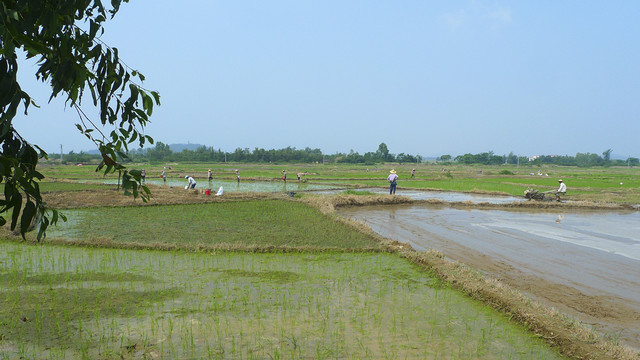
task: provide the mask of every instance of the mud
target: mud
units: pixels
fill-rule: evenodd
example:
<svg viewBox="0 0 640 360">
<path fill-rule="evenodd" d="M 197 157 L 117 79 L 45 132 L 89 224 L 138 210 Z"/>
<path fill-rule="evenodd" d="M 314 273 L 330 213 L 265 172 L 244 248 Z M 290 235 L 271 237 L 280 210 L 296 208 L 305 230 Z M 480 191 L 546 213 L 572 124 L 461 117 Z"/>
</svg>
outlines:
<svg viewBox="0 0 640 360">
<path fill-rule="evenodd" d="M 492 210 L 422 204 L 413 205 L 363 206 L 337 209 L 340 214 L 365 223 L 378 233 L 386 237 L 409 244 L 417 250 L 437 249 L 450 258 L 462 262 L 525 293 L 530 297 L 593 326 L 597 331 L 636 349 L 640 349 L 640 213 L 636 211 L 616 211 L 586 210 L 573 208 Z"/>
</svg>

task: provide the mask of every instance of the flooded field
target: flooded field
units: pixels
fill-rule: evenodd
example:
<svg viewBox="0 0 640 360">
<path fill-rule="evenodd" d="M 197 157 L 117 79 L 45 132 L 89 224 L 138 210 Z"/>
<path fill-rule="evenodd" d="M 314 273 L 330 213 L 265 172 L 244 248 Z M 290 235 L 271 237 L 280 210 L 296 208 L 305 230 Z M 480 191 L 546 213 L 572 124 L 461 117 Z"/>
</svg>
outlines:
<svg viewBox="0 0 640 360">
<path fill-rule="evenodd" d="M 0 343 L 0 359 L 374 359 L 562 359 L 560 355 L 540 339 L 493 310 L 441 285 L 418 267 L 391 254 L 355 253 L 281 254 L 160 252 L 45 246 L 28 246 L 0 242 L 0 321 L 3 339 Z"/>
<path fill-rule="evenodd" d="M 437 199 L 449 202 L 463 202 L 484 203 L 501 204 L 514 202 L 527 201 L 526 199 L 509 196 L 496 196 L 481 194 L 454 192 L 441 191 L 409 190 L 401 189 L 397 191 L 397 195 L 407 196 L 415 200 L 424 200 Z M 382 194 L 388 194 L 388 189 L 376 188 L 378 189 L 368 189 L 372 192 Z"/>
<path fill-rule="evenodd" d="M 528 294 L 533 298 L 578 318 L 614 339 L 619 339 L 624 343 L 640 349 L 640 213 L 636 211 L 628 212 L 610 212 L 575 210 L 561 212 L 544 210 L 511 211 L 463 209 L 446 206 L 374 206 L 340 209 L 339 214 L 364 222 L 381 235 L 410 244 L 417 250 L 437 249 L 450 258 L 463 262 Z"/>
<path fill-rule="evenodd" d="M 290 181 L 286 183 L 279 181 L 243 181 L 239 182 L 233 181 L 217 181 L 215 180 L 210 183 L 206 181 L 197 181 L 197 185 L 196 189 L 213 189 L 217 191 L 221 185 L 225 192 L 280 192 L 324 190 L 334 189 L 337 187 L 332 185 L 309 183 L 295 181 Z M 165 185 L 171 187 L 183 188 L 188 183 L 183 179 L 168 179 L 166 184 L 160 179 L 150 179 L 145 183 L 155 185 Z M 108 180 L 101 183 L 108 184 L 116 184 L 118 180 Z"/>
</svg>

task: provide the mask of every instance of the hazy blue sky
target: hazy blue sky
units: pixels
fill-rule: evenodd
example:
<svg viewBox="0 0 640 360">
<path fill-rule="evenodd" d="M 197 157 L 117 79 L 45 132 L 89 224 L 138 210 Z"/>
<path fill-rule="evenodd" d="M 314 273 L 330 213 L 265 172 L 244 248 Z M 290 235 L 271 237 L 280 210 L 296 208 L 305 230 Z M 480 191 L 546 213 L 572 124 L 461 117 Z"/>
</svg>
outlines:
<svg viewBox="0 0 640 360">
<path fill-rule="evenodd" d="M 198 143 L 228 151 L 238 148 L 319 147 L 324 153 L 374 151 L 384 141 L 391 152 L 436 156 L 492 151 L 500 155 L 512 152 L 520 155 L 598 153 L 612 147 L 614 155 L 640 157 L 640 1 L 327 1 L 167 1 L 131 0 L 108 25 L 103 40 L 119 49 L 122 60 L 148 77 L 143 86 L 160 92 L 162 105 L 155 111 L 145 133 L 164 143 Z M 24 62 L 20 69 L 26 88 L 42 107 L 15 121 L 26 138 L 52 152 L 85 150 L 94 148 L 74 127 L 78 116 L 59 99 L 47 105 L 48 87 L 32 79 L 36 67 Z M 83 106 L 89 110 L 89 97 Z"/>
</svg>

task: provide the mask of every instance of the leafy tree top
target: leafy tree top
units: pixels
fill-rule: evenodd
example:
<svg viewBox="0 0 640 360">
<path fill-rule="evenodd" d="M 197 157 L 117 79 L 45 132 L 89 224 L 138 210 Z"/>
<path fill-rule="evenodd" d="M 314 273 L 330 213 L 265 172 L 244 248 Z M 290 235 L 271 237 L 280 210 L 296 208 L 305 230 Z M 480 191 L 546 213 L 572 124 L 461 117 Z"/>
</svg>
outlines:
<svg viewBox="0 0 640 360">
<path fill-rule="evenodd" d="M 26 115 L 30 105 L 36 105 L 27 92 L 22 89 L 16 77 L 19 69 L 18 54 L 22 51 L 28 59 L 37 58 L 36 78 L 51 85 L 51 98 L 64 96 L 66 105 L 76 110 L 79 120 L 76 126 L 81 133 L 94 142 L 102 155 L 103 161 L 95 171 L 123 171 L 123 185 L 126 193 L 148 199 L 149 192 L 147 188 L 140 195 L 137 190 L 140 179 L 139 171 L 128 171 L 118 162 L 127 156 L 128 145 L 136 141 L 142 146 L 154 139 L 141 133 L 152 114 L 154 105 L 160 104 L 158 93 L 144 88 L 135 81 L 144 82 L 144 76 L 121 61 L 117 50 L 100 41 L 104 23 L 118 12 L 123 1 L 111 0 L 109 8 L 99 0 L 3 0 L 0 4 L 0 144 L 2 151 L 0 158 L 0 182 L 5 184 L 4 199 L 0 199 L 0 225 L 6 223 L 5 215 L 11 210 L 11 228 L 15 230 L 20 216 L 20 232 L 23 236 L 35 220 L 40 226 L 38 239 L 42 238 L 49 223 L 58 221 L 56 210 L 49 212 L 40 194 L 38 183 L 43 177 L 36 169 L 39 158 L 48 156 L 40 147 L 31 144 L 16 131 L 12 123 L 21 105 Z M 83 98 L 88 89 L 92 105 L 99 109 L 99 119 L 94 121 L 81 108 Z M 111 128 L 111 132 L 102 132 L 106 128 Z"/>
</svg>

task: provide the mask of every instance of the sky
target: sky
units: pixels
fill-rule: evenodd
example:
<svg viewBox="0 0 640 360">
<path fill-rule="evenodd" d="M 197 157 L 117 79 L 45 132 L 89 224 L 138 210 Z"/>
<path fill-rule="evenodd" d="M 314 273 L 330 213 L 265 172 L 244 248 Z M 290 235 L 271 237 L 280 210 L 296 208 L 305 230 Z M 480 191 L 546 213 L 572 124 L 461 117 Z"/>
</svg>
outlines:
<svg viewBox="0 0 640 360">
<path fill-rule="evenodd" d="M 124 4 L 114 19 L 107 22 L 102 40 L 119 50 L 121 60 L 147 77 L 142 86 L 160 92 L 162 106 L 156 108 L 144 133 L 163 143 L 196 143 L 231 152 L 238 148 L 320 148 L 324 153 L 375 152 L 383 141 L 392 154 L 404 153 L 426 157 L 488 152 L 523 155 L 572 155 L 589 152 L 599 154 L 608 149 L 622 157 L 640 157 L 640 1 L 634 1 L 399 1 L 296 1 L 133 0 Z M 26 139 L 52 153 L 95 149 L 75 128 L 79 116 L 59 98 L 49 102 L 50 87 L 35 80 L 36 65 L 22 61 L 19 72 L 23 88 L 41 105 L 15 120 L 15 126 Z M 90 96 L 82 107 L 92 114 Z"/>
</svg>

